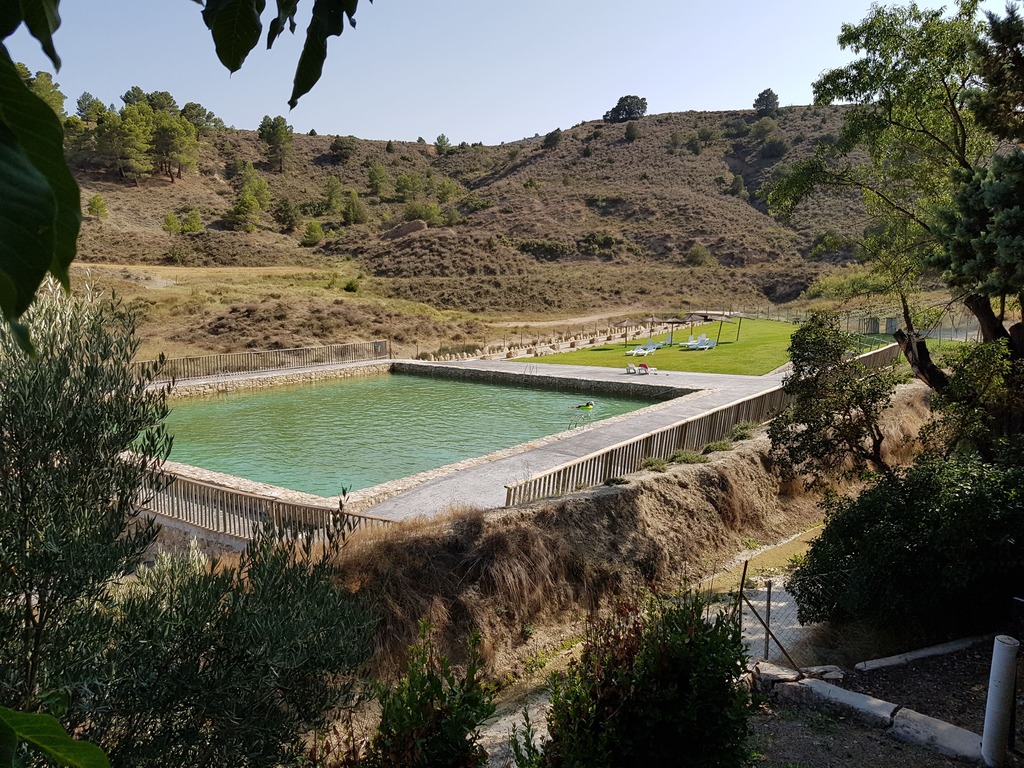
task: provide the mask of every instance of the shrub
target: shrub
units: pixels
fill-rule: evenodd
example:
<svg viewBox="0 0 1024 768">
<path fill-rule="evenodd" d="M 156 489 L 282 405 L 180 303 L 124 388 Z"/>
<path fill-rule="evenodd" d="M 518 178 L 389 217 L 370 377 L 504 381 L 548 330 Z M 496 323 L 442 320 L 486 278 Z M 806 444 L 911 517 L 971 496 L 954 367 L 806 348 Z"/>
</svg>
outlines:
<svg viewBox="0 0 1024 768">
<path fill-rule="evenodd" d="M 367 222 L 369 218 L 369 214 L 366 205 L 359 199 L 358 194 L 354 189 L 349 191 L 341 208 L 343 223 L 348 226 L 363 224 Z"/>
<path fill-rule="evenodd" d="M 705 455 L 716 452 L 727 451 L 731 451 L 733 448 L 732 442 L 728 440 L 720 440 L 711 442 L 705 445 L 702 451 Z"/>
<path fill-rule="evenodd" d="M 1020 574 L 1024 568 L 1024 500 L 1019 491 L 1024 483 L 1024 470 L 1018 444 L 1016 456 L 1007 451 L 998 463 L 986 463 L 974 456 L 924 457 L 908 470 L 889 473 L 855 499 L 834 499 L 826 505 L 826 526 L 787 585 L 797 599 L 800 622 L 861 620 L 874 627 L 895 629 L 915 642 L 982 632 L 996 627 L 1009 612 L 1011 599 L 1019 594 Z"/>
<path fill-rule="evenodd" d="M 403 217 L 405 221 L 424 220 L 430 227 L 443 226 L 444 220 L 440 208 L 437 204 L 421 202 L 408 202 L 403 211 Z"/>
<path fill-rule="evenodd" d="M 665 459 L 656 457 L 647 457 L 642 460 L 640 465 L 643 470 L 662 472 L 667 471 L 668 463 Z"/>
<path fill-rule="evenodd" d="M 424 186 L 424 181 L 418 174 L 414 172 L 398 175 L 395 184 L 395 193 L 399 199 L 404 202 L 412 201 L 422 193 Z"/>
<path fill-rule="evenodd" d="M 94 194 L 89 200 L 87 206 L 87 213 L 91 216 L 101 221 L 107 218 L 109 213 L 107 205 L 102 196 L 98 194 Z"/>
<path fill-rule="evenodd" d="M 788 152 L 790 147 L 788 142 L 783 137 L 771 137 L 765 141 L 760 150 L 760 156 L 764 159 L 770 159 L 779 158 L 783 156 Z"/>
<path fill-rule="evenodd" d="M 696 243 L 687 250 L 683 257 L 684 263 L 690 266 L 704 266 L 713 262 L 713 258 L 708 247 L 700 243 Z"/>
<path fill-rule="evenodd" d="M 373 621 L 352 595 L 332 585 L 338 577 L 336 564 L 348 529 L 336 529 L 334 540 L 313 544 L 309 538 L 268 525 L 258 532 L 236 563 L 222 562 L 213 567 L 195 550 L 190 557 L 159 555 L 155 567 L 144 569 L 119 591 L 106 651 L 99 669 L 106 673 L 105 682 L 94 687 L 88 700 L 91 708 L 80 727 L 108 750 L 114 764 L 138 766 L 193 765 L 269 766 L 296 755 L 310 730 L 323 727 L 337 706 L 352 705 L 354 670 L 368 659 Z"/>
<path fill-rule="evenodd" d="M 557 128 L 546 135 L 542 143 L 542 148 L 546 150 L 555 149 L 561 143 L 562 137 L 561 129 Z"/>
<path fill-rule="evenodd" d="M 352 278 L 344 286 L 343 290 L 350 293 L 354 293 L 358 291 L 359 287 L 359 283 L 357 279 Z"/>
<path fill-rule="evenodd" d="M 162 230 L 170 234 L 176 234 L 181 232 L 181 224 L 177 216 L 172 212 L 168 212 L 163 219 Z"/>
<path fill-rule="evenodd" d="M 706 455 L 690 450 L 684 449 L 679 449 L 672 454 L 670 461 L 674 463 L 692 464 L 701 463 L 707 463 L 709 460 Z"/>
<path fill-rule="evenodd" d="M 393 689 L 378 686 L 377 692 L 381 708 L 381 721 L 369 745 L 363 764 L 370 767 L 401 766 L 428 768 L 435 766 L 472 766 L 486 764 L 487 753 L 477 741 L 479 725 L 494 713 L 495 706 L 478 675 L 478 635 L 474 634 L 470 641 L 470 655 L 465 674 L 461 677 L 455 674 L 445 658 L 434 650 L 429 638 L 429 625 L 423 623 L 420 630 L 420 641 L 411 648 L 406 674 Z"/>
<path fill-rule="evenodd" d="M 196 209 L 190 209 L 181 222 L 181 232 L 186 233 L 192 233 L 204 231 L 204 224 L 200 214 Z"/>
<path fill-rule="evenodd" d="M 753 431 L 760 425 L 756 422 L 752 421 L 741 421 L 733 426 L 730 433 L 730 440 L 736 442 L 749 439 L 753 436 Z"/>
<path fill-rule="evenodd" d="M 329 156 L 332 162 L 338 164 L 345 164 L 355 155 L 358 149 L 358 140 L 353 136 L 339 136 L 334 139 L 331 144 L 329 150 Z"/>
<path fill-rule="evenodd" d="M 638 122 L 632 121 L 627 123 L 625 131 L 625 140 L 632 143 L 640 137 L 640 128 Z"/>
<path fill-rule="evenodd" d="M 321 224 L 317 220 L 312 220 L 307 223 L 304 235 L 300 242 L 303 247 L 311 247 L 320 243 L 324 238 L 324 232 Z"/>
<path fill-rule="evenodd" d="M 288 198 L 285 197 L 278 200 L 272 209 L 271 214 L 277 224 L 286 232 L 294 231 L 298 227 L 301 222 L 301 212 L 299 206 Z"/>
<path fill-rule="evenodd" d="M 763 141 L 770 135 L 776 131 L 777 127 L 776 121 L 769 117 L 764 117 L 756 122 L 750 127 L 749 136 L 756 141 Z"/>
<path fill-rule="evenodd" d="M 589 626 L 580 658 L 572 662 L 566 674 L 552 678 L 552 698 L 548 723 L 551 736 L 540 756 L 529 746 L 519 748 L 525 764 L 581 768 L 632 765 L 682 765 L 694 768 L 730 768 L 746 765 L 747 695 L 739 684 L 745 658 L 738 619 L 726 612 L 709 619 L 706 601 L 691 592 L 669 600 L 651 600 L 644 611 L 635 606 L 619 606 L 613 619 Z"/>
</svg>

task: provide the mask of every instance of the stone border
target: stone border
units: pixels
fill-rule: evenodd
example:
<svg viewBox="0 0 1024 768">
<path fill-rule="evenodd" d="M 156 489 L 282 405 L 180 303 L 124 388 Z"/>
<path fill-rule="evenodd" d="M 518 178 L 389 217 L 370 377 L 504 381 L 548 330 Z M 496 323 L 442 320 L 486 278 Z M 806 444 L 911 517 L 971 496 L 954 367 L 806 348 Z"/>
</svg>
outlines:
<svg viewBox="0 0 1024 768">
<path fill-rule="evenodd" d="M 171 388 L 170 397 L 174 399 L 268 388 L 327 380 L 361 377 L 391 373 L 392 361 L 367 361 L 285 371 L 274 371 L 232 375 L 214 378 L 188 380 L 182 383 L 177 383 Z"/>
<path fill-rule="evenodd" d="M 658 378 L 652 380 L 647 376 L 626 377 L 621 381 L 610 381 L 598 379 L 576 378 L 533 372 L 522 372 L 467 368 L 427 362 L 399 360 L 391 363 L 391 372 L 409 375 L 427 376 L 505 385 L 523 385 L 559 391 L 587 392 L 661 401 L 674 399 L 700 390 L 675 386 Z"/>
<path fill-rule="evenodd" d="M 966 638 L 905 653 L 857 663 L 854 668 L 859 671 L 869 671 L 888 667 L 904 665 L 920 659 L 953 653 L 987 641 L 988 636 L 979 636 L 971 638 Z"/>
<path fill-rule="evenodd" d="M 901 741 L 918 745 L 958 759 L 981 763 L 981 736 L 962 728 L 901 706 L 854 691 L 847 690 L 818 679 L 802 678 L 802 673 L 765 662 L 758 662 L 754 668 L 755 681 L 759 689 L 783 701 L 804 705 L 819 706 L 851 714 L 863 722 L 882 729 Z"/>
<path fill-rule="evenodd" d="M 197 380 L 177 385 L 172 389 L 172 397 L 205 396 L 329 380 L 390 374 L 394 373 L 488 383 L 535 386 L 557 391 L 592 392 L 659 401 L 643 408 L 467 459 L 351 492 L 346 500 L 346 510 L 359 513 L 394 496 L 431 480 L 560 441 L 583 430 L 624 420 L 644 411 L 664 407 L 679 397 L 698 397 L 714 390 L 677 387 L 659 382 L 640 383 L 633 379 L 621 382 L 559 376 L 541 373 L 468 369 L 434 362 L 401 360 L 397 361 L 364 361 L 285 372 L 275 371 L 241 374 L 227 378 Z M 164 466 L 168 471 L 186 478 L 225 488 L 296 503 L 336 508 L 341 496 L 324 497 L 167 460 Z"/>
</svg>

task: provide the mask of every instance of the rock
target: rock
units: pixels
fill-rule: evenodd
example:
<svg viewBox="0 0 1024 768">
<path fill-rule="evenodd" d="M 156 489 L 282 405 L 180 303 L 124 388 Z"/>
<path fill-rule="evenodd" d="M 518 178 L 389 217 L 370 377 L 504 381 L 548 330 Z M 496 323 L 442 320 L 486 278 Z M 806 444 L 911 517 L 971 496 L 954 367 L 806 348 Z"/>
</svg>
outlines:
<svg viewBox="0 0 1024 768">
<path fill-rule="evenodd" d="M 820 666 L 801 667 L 801 671 L 807 676 L 828 681 L 842 681 L 846 675 L 840 667 L 833 665 L 820 665 Z"/>
<path fill-rule="evenodd" d="M 395 239 L 427 229 L 429 225 L 424 221 L 418 219 L 398 225 L 382 235 L 382 239 Z"/>
</svg>

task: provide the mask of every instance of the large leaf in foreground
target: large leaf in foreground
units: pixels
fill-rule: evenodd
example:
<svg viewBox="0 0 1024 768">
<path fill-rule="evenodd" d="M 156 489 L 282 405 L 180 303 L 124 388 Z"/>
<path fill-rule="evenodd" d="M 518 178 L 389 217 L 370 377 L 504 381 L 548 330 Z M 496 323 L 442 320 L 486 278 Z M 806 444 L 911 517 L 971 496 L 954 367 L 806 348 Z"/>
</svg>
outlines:
<svg viewBox="0 0 1024 768">
<path fill-rule="evenodd" d="M 0 283 L 0 308 L 5 318 L 14 319 L 26 309 L 47 270 L 66 287 L 68 283 L 68 268 L 75 254 L 81 218 L 79 189 L 65 161 L 63 151 L 63 130 L 58 118 L 44 101 L 32 93 L 19 76 L 6 48 L 0 44 L 0 199 L 5 200 L 0 216 Z"/>
<path fill-rule="evenodd" d="M 15 750 L 20 742 L 25 742 L 61 765 L 77 768 L 110 768 L 109 760 L 100 748 L 91 743 L 72 739 L 55 718 L 45 714 L 24 713 L 0 707 L 0 768 L 13 767 Z"/>
</svg>

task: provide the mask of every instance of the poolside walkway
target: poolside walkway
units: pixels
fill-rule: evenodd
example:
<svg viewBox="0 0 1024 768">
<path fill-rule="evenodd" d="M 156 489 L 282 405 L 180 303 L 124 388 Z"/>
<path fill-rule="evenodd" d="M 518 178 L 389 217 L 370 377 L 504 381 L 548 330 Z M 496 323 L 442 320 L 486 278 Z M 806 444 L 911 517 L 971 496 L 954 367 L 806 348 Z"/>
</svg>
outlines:
<svg viewBox="0 0 1024 768">
<path fill-rule="evenodd" d="M 554 468 L 574 459 L 728 404 L 779 387 L 784 374 L 776 372 L 761 377 L 674 372 L 662 372 L 645 376 L 626 374 L 625 369 L 507 361 L 469 360 L 429 364 L 487 371 L 500 371 L 578 381 L 601 381 L 624 382 L 657 390 L 676 389 L 700 390 L 631 413 L 564 433 L 556 438 L 524 444 L 523 450 L 432 478 L 363 510 L 367 514 L 395 520 L 439 514 L 453 507 L 495 508 L 505 505 L 505 485 L 521 482 L 535 473 Z"/>
</svg>

